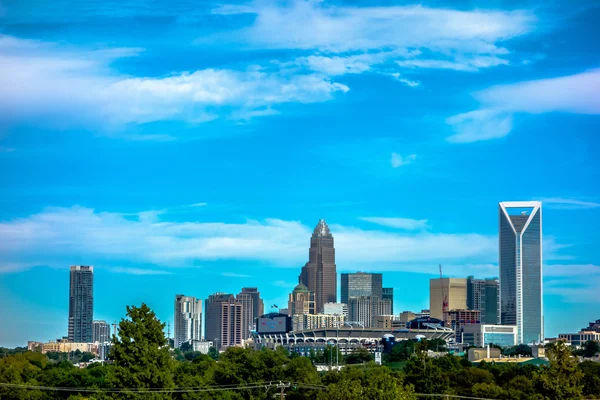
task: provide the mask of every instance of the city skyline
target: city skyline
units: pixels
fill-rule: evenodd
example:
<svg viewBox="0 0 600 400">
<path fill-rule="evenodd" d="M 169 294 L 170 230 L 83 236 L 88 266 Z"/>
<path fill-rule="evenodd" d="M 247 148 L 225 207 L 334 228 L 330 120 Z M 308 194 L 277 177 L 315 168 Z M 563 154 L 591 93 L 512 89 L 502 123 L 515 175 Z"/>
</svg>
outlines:
<svg viewBox="0 0 600 400">
<path fill-rule="evenodd" d="M 216 291 L 236 294 L 244 287 L 258 287 L 266 309 L 284 305 L 307 259 L 308 241 L 318 220 L 325 219 L 334 237 L 336 272 L 385 273 L 385 287 L 394 287 L 394 311 L 428 309 L 429 279 L 439 277 L 438 265 L 442 263 L 445 277 L 499 277 L 498 201 L 543 201 L 543 294 L 545 337 L 578 329 L 597 317 L 600 270 L 596 226 L 600 226 L 600 140 L 597 133 L 600 120 L 599 8 L 589 2 L 485 1 L 454 2 L 441 0 L 239 2 L 155 2 L 149 7 L 143 1 L 63 2 L 8 1 L 0 6 L 0 179 L 0 305 L 0 321 L 11 321 L 11 329 L 0 329 L 0 344 L 19 345 L 24 337 L 42 340 L 67 335 L 69 265 L 94 265 L 94 318 L 112 323 L 124 315 L 125 306 L 145 302 L 173 329 L 173 297 L 180 292 L 203 300 Z"/>
</svg>

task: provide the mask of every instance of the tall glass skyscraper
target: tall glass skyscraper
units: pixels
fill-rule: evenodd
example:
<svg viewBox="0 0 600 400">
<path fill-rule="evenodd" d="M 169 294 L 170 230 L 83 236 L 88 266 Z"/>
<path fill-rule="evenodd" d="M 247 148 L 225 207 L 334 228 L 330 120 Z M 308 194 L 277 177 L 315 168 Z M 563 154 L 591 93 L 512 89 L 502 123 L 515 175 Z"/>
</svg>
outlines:
<svg viewBox="0 0 600 400">
<path fill-rule="evenodd" d="M 70 266 L 70 273 L 69 304 L 68 337 L 70 342 L 87 343 L 91 343 L 93 339 L 93 332 L 92 328 L 93 316 L 93 266 Z"/>
<path fill-rule="evenodd" d="M 502 325 L 517 325 L 517 343 L 527 343 L 541 342 L 544 338 L 542 271 L 542 217 L 541 202 L 533 201 L 529 202 L 499 202 L 499 259 L 501 303 L 500 308 Z"/>
<path fill-rule="evenodd" d="M 331 302 L 335 303 L 337 299 L 337 280 L 334 243 L 333 237 L 325 221 L 322 218 L 318 223 L 313 232 L 310 243 L 309 256 L 309 260 L 302 269 L 298 282 L 304 284 L 311 292 L 315 293 L 315 301 L 317 313 L 323 313 L 325 303 Z"/>
</svg>

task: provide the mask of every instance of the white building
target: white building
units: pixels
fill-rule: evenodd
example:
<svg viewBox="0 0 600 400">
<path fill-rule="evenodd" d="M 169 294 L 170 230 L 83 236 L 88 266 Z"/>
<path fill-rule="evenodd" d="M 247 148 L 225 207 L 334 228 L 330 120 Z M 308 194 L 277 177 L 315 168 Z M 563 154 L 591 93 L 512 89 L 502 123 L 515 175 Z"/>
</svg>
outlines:
<svg viewBox="0 0 600 400">
<path fill-rule="evenodd" d="M 473 325 L 464 325 L 461 329 L 462 343 L 471 345 L 482 348 L 483 347 L 494 344 L 503 347 L 512 347 L 518 344 L 518 330 L 517 326 L 501 325 L 471 324 Z"/>
<path fill-rule="evenodd" d="M 348 315 L 348 308 L 347 304 L 343 303 L 334 303 L 330 302 L 324 304 L 324 314 L 333 315 L 343 315 L 347 317 Z"/>
<path fill-rule="evenodd" d="M 174 342 L 175 348 L 180 348 L 183 343 L 191 341 L 192 346 L 195 341 L 201 341 L 202 323 L 202 301 L 193 297 L 181 295 L 176 295 L 175 300 L 174 331 Z"/>
<path fill-rule="evenodd" d="M 203 354 L 208 354 L 210 348 L 215 346 L 213 346 L 213 341 L 199 341 L 193 343 L 193 350 L 196 351 L 200 352 Z"/>
</svg>

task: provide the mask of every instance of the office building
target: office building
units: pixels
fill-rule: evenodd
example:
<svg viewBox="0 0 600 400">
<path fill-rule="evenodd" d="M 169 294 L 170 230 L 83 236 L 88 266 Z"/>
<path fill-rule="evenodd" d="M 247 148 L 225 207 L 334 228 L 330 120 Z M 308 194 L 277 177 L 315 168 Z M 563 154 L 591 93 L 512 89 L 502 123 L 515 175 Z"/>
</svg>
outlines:
<svg viewBox="0 0 600 400">
<path fill-rule="evenodd" d="M 300 283 L 294 288 L 293 292 L 289 296 L 288 306 L 289 314 L 292 318 L 293 330 L 295 331 L 304 329 L 304 320 L 298 316 L 309 314 L 316 314 L 315 294 L 310 291 L 304 284 Z"/>
<path fill-rule="evenodd" d="M 592 322 L 590 322 L 588 327 L 582 329 L 582 331 L 589 331 L 596 332 L 600 333 L 600 319 Z"/>
<path fill-rule="evenodd" d="M 216 292 L 208 297 L 205 301 L 205 317 L 204 315 L 205 323 L 205 340 L 215 342 L 215 345 L 218 349 L 221 342 L 221 331 L 222 327 L 221 310 L 221 303 L 228 302 L 233 295 L 220 292 Z"/>
<path fill-rule="evenodd" d="M 406 323 L 411 321 L 417 318 L 416 314 L 410 311 L 404 311 L 400 313 L 399 317 L 399 321 L 403 322 L 401 323 Z"/>
<path fill-rule="evenodd" d="M 541 343 L 544 339 L 543 320 L 542 265 L 542 214 L 541 203 L 536 201 L 529 202 L 499 202 L 499 260 L 501 299 L 500 312 L 502 325 L 515 325 L 519 328 L 517 340 L 519 344 Z"/>
<path fill-rule="evenodd" d="M 345 273 L 341 274 L 341 302 L 348 305 L 351 298 L 364 297 L 375 297 L 382 298 L 383 289 L 382 286 L 382 274 L 378 273 L 370 273 L 359 272 L 355 273 Z"/>
<path fill-rule="evenodd" d="M 260 293 L 256 287 L 244 287 L 241 291 L 242 294 L 249 294 L 252 298 L 253 307 L 252 312 L 252 317 L 251 321 L 264 314 L 264 304 L 263 300 L 260 296 Z"/>
<path fill-rule="evenodd" d="M 481 324 L 496 325 L 500 323 L 500 315 L 499 311 L 500 305 L 500 296 L 499 281 L 497 278 L 477 279 L 470 275 L 467 279 L 467 308 L 471 310 L 479 310 L 481 313 Z"/>
<path fill-rule="evenodd" d="M 459 341 L 460 335 L 464 326 L 471 325 L 478 325 L 481 323 L 480 310 L 472 310 L 462 309 L 460 310 L 451 310 L 447 312 L 445 323 L 445 326 L 449 327 L 455 330 L 456 336 Z"/>
<path fill-rule="evenodd" d="M 102 344 L 111 342 L 110 325 L 106 321 L 102 320 L 94 320 L 92 324 L 92 343 L 98 343 Z"/>
<path fill-rule="evenodd" d="M 585 330 L 578 333 L 573 333 L 559 334 L 559 339 L 566 341 L 574 346 L 580 347 L 588 341 L 595 341 L 600 343 L 600 333 L 593 331 L 587 331 Z"/>
<path fill-rule="evenodd" d="M 92 326 L 93 318 L 93 266 L 70 266 L 70 273 L 69 304 L 68 337 L 70 342 L 85 343 L 91 343 L 93 338 Z"/>
<path fill-rule="evenodd" d="M 428 309 L 422 309 L 420 312 L 416 313 L 416 318 L 430 318 L 431 316 L 430 310 Z"/>
<path fill-rule="evenodd" d="M 447 311 L 455 309 L 467 309 L 467 280 L 464 278 L 437 278 L 435 279 L 430 279 L 430 316 L 437 319 L 444 320 L 443 309 L 443 301 L 447 302 Z"/>
<path fill-rule="evenodd" d="M 309 290 L 315 294 L 315 301 L 317 312 L 322 313 L 325 302 L 337 302 L 337 280 L 335 258 L 334 240 L 328 226 L 325 221 L 321 219 L 315 228 L 310 241 L 309 260 L 303 268 L 299 277 L 299 282 L 305 285 Z"/>
<path fill-rule="evenodd" d="M 365 328 L 373 328 L 376 324 L 376 317 L 383 315 L 391 315 L 391 302 L 388 300 L 383 300 L 379 297 L 375 296 L 363 296 L 361 297 L 354 297 L 350 298 L 348 307 L 349 319 L 350 322 L 358 323 Z"/>
<path fill-rule="evenodd" d="M 393 315 L 394 311 L 394 303 L 393 288 L 389 287 L 390 288 L 382 288 L 382 299 L 385 300 L 387 299 L 390 300 L 392 312 Z"/>
<path fill-rule="evenodd" d="M 464 325 L 460 334 L 462 339 L 461 343 L 477 347 L 485 347 L 489 345 L 498 345 L 504 348 L 512 347 L 517 344 L 517 326 L 501 325 L 477 324 Z"/>
<path fill-rule="evenodd" d="M 324 306 L 324 314 L 335 315 L 341 315 L 348 316 L 348 308 L 346 304 L 342 303 L 325 303 Z"/>
<path fill-rule="evenodd" d="M 241 292 L 236 297 L 237 301 L 242 304 L 242 338 L 245 340 L 250 337 L 250 332 L 254 326 L 254 299 L 251 293 L 247 293 Z"/>
<path fill-rule="evenodd" d="M 300 332 L 306 330 L 332 328 L 339 328 L 343 326 L 347 318 L 343 315 L 317 314 L 305 314 L 303 315 L 297 315 L 292 318 L 292 324 L 300 329 L 294 329 L 294 332 Z"/>
<path fill-rule="evenodd" d="M 242 336 L 244 319 L 243 314 L 243 306 L 233 295 L 228 300 L 220 303 L 221 307 L 221 333 L 220 348 L 225 348 L 235 346 L 242 346 L 244 338 Z"/>
<path fill-rule="evenodd" d="M 174 311 L 174 344 L 175 348 L 180 348 L 183 343 L 190 343 L 194 347 L 196 342 L 198 342 L 202 339 L 201 335 L 202 329 L 202 301 L 193 297 L 179 294 L 175 296 Z"/>
</svg>

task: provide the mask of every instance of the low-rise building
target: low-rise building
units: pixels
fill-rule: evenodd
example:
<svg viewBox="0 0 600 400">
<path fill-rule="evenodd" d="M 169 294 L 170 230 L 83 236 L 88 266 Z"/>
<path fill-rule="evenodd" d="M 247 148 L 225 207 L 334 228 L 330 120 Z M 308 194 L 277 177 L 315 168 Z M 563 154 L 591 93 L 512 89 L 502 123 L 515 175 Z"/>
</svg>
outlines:
<svg viewBox="0 0 600 400">
<path fill-rule="evenodd" d="M 98 343 L 80 343 L 72 342 L 61 340 L 51 341 L 42 344 L 41 352 L 45 354 L 49 352 L 62 352 L 66 353 L 73 352 L 78 350 L 82 352 L 89 352 L 97 355 L 99 346 Z"/>
<path fill-rule="evenodd" d="M 306 330 L 330 328 L 339 328 L 343 326 L 347 318 L 343 315 L 315 314 L 305 314 L 303 315 L 294 315 L 292 318 L 292 323 L 294 332 L 300 332 Z"/>
<path fill-rule="evenodd" d="M 213 345 L 213 341 L 197 341 L 193 342 L 193 350 L 199 352 L 203 354 L 208 354 L 211 347 L 215 347 Z"/>
<path fill-rule="evenodd" d="M 324 314 L 333 315 L 343 315 L 347 317 L 348 315 L 348 308 L 347 304 L 343 303 L 334 303 L 330 302 L 324 304 Z"/>
<path fill-rule="evenodd" d="M 479 347 L 483 347 L 494 344 L 503 347 L 511 347 L 517 345 L 517 326 L 509 325 L 470 324 L 462 326 L 460 334 L 461 343 L 465 344 L 466 343 Z"/>
<path fill-rule="evenodd" d="M 575 346 L 582 346 L 585 342 L 589 341 L 593 341 L 600 342 L 600 332 L 588 331 L 580 331 L 579 333 L 575 333 L 559 334 L 559 340 L 563 340 L 568 342 Z"/>
</svg>

